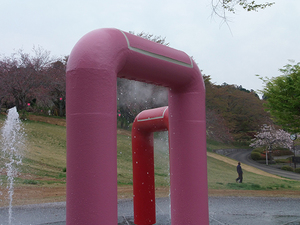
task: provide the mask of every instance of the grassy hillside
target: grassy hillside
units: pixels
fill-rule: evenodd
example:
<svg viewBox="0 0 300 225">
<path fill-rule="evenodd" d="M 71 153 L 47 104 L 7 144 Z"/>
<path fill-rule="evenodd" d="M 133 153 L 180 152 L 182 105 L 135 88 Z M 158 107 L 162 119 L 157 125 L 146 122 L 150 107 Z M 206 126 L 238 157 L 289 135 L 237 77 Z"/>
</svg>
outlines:
<svg viewBox="0 0 300 225">
<path fill-rule="evenodd" d="M 64 127 L 41 122 L 25 121 L 24 125 L 27 135 L 27 149 L 24 155 L 23 164 L 18 171 L 22 172 L 16 180 L 17 185 L 22 186 L 26 185 L 48 187 L 64 186 L 66 182 L 66 128 Z M 214 158 L 208 156 L 208 181 L 209 189 L 236 190 L 234 189 L 247 190 L 300 190 L 300 182 L 296 181 L 278 179 L 246 171 L 244 171 L 244 184 L 235 184 L 236 175 L 237 177 L 235 166 Z M 119 186 L 132 185 L 131 138 L 129 132 L 119 132 L 118 137 L 118 150 L 117 154 L 118 162 L 118 182 Z M 169 172 L 167 139 L 165 133 L 158 134 L 160 135 L 155 135 L 156 139 L 155 144 L 155 173 L 156 185 L 162 187 L 169 186 Z M 233 146 L 222 144 L 208 140 L 208 150 L 220 148 L 232 148 Z M 5 174 L 1 173 L 2 186 L 5 186 L 6 181 Z M 4 120 L 5 116 L 1 116 L 0 122 Z M 4 167 L 2 159 L 0 167 Z"/>
<path fill-rule="evenodd" d="M 23 125 L 26 135 L 26 149 L 23 154 L 22 165 L 18 167 L 19 175 L 15 182 L 16 184 L 21 185 L 33 184 L 38 185 L 65 185 L 66 171 L 65 173 L 66 163 L 66 127 L 58 126 L 46 123 L 30 121 L 24 121 Z M 6 181 L 4 174 L 2 174 L 2 182 L 5 183 Z M 1 116 L 0 119 L 3 125 L 3 123 L 5 116 Z M 4 168 L 4 161 L 3 158 L 1 167 Z"/>
<path fill-rule="evenodd" d="M 250 172 L 244 168 L 243 171 L 243 175 L 244 179 L 242 184 L 234 182 L 237 177 L 236 169 L 236 165 L 232 165 L 212 157 L 208 157 L 208 179 L 209 189 L 234 190 L 270 190 L 268 191 L 275 190 L 300 190 L 300 182 L 287 179 L 280 179 L 280 177 L 276 178 L 264 174 L 267 173 L 263 173 L 257 172 L 259 173 Z"/>
</svg>

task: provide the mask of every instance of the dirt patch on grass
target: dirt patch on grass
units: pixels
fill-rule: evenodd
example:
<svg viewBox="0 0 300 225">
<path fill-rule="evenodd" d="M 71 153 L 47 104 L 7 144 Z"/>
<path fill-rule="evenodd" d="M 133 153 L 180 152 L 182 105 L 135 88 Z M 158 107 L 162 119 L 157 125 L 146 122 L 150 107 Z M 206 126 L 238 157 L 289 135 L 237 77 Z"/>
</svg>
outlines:
<svg viewBox="0 0 300 225">
<path fill-rule="evenodd" d="M 14 190 L 13 201 L 13 205 L 20 205 L 37 204 L 53 202 L 61 202 L 66 201 L 66 186 L 60 185 L 62 186 L 54 187 L 33 186 L 29 186 L 15 187 Z M 129 185 L 125 186 L 118 186 L 118 199 L 133 199 L 133 187 Z M 8 195 L 6 189 L 2 187 L 0 191 L 2 195 L 0 199 L 0 207 L 5 207 L 9 205 Z M 165 197 L 169 196 L 169 187 L 156 187 L 156 196 L 157 198 L 161 197 Z"/>
<path fill-rule="evenodd" d="M 43 116 L 33 115 L 28 115 L 28 120 L 42 122 L 51 124 L 61 126 L 66 126 L 66 119 L 62 118 L 55 118 Z M 117 129 L 117 134 L 125 135 L 129 136 L 131 135 L 131 131 L 121 129 Z"/>
<path fill-rule="evenodd" d="M 13 198 L 13 206 L 20 205 L 37 204 L 53 202 L 62 202 L 66 201 L 66 186 L 52 187 L 30 186 L 25 186 L 21 187 L 15 187 Z M 282 190 L 278 191 L 274 190 L 270 191 L 266 191 L 254 190 L 256 191 L 248 190 L 213 190 L 209 189 L 209 196 L 218 196 L 222 197 L 227 196 L 238 196 L 261 197 L 283 197 L 300 198 L 300 191 L 286 191 Z M 118 189 L 118 199 L 132 199 L 133 193 L 132 186 L 119 186 Z M 156 197 L 169 197 L 169 187 L 157 187 L 156 190 Z M 0 207 L 7 207 L 9 204 L 8 200 L 6 196 L 7 191 L 3 189 L 1 190 L 2 194 L 0 203 Z"/>
<path fill-rule="evenodd" d="M 65 186 L 53 187 L 30 186 L 24 186 L 22 187 L 15 187 L 14 190 L 13 200 L 12 204 L 15 205 L 21 205 L 36 204 L 54 202 L 59 202 L 66 201 L 66 190 Z M 0 190 L 2 193 L 0 204 L 0 207 L 4 207 L 9 205 L 9 201 L 7 196 L 7 190 L 2 188 Z"/>
<path fill-rule="evenodd" d="M 235 196 L 237 197 L 241 196 L 248 197 L 280 197 L 295 198 L 299 198 L 300 196 L 300 191 L 280 190 L 223 190 L 209 189 L 208 192 L 209 196 L 214 197 L 212 196 L 221 197 L 231 197 Z M 120 186 L 122 187 L 118 187 L 118 198 L 121 199 L 127 199 L 132 198 L 133 194 L 133 191 L 132 186 Z M 169 192 L 169 187 L 158 187 L 155 191 L 156 198 L 163 197 L 168 197 L 170 193 Z"/>
<path fill-rule="evenodd" d="M 33 115 L 29 115 L 27 116 L 28 120 L 34 121 L 43 122 L 56 125 L 62 126 L 66 126 L 66 119 L 62 118 L 57 118 L 42 116 Z"/>
<path fill-rule="evenodd" d="M 215 196 L 222 197 L 226 196 L 230 197 L 231 196 L 235 196 L 240 197 L 238 196 L 253 197 L 278 197 L 295 198 L 299 198 L 300 196 L 300 191 L 277 190 L 271 190 L 267 191 L 263 190 L 219 190 L 211 189 L 208 192 L 210 197 L 211 196 Z"/>
</svg>

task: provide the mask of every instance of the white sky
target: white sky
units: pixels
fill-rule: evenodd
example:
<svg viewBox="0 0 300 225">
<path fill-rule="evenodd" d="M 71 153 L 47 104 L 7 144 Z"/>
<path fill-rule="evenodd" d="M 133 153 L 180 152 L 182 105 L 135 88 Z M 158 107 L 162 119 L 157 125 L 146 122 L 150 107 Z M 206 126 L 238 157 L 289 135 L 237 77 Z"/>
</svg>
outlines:
<svg viewBox="0 0 300 225">
<path fill-rule="evenodd" d="M 212 81 L 219 85 L 225 82 L 229 84 L 237 84 L 249 89 L 257 90 L 262 88 L 262 83 L 254 74 L 270 77 L 281 75 L 278 69 L 289 63 L 289 58 L 300 63 L 300 0 L 274 0 L 276 5 L 258 12 L 244 12 L 241 8 L 235 15 L 227 14 L 230 18 L 230 30 L 226 24 L 222 24 L 222 20 L 216 16 L 212 16 L 211 0 L 153 0 L 149 1 L 135 0 L 47 0 L 0 0 L 0 54 L 8 56 L 15 51 L 22 48 L 25 52 L 30 52 L 33 46 L 40 46 L 47 50 L 51 51 L 52 55 L 59 56 L 69 55 L 76 42 L 85 34 L 95 29 L 110 27 L 137 33 L 143 31 L 164 37 L 171 47 L 181 50 L 194 57 L 203 73 L 212 77 Z"/>
</svg>

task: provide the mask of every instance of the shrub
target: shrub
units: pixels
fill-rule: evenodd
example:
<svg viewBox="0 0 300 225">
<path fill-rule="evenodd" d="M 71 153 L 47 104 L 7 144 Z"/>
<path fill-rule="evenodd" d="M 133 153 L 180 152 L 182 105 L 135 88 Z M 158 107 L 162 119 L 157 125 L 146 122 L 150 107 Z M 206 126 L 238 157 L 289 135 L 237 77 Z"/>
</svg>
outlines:
<svg viewBox="0 0 300 225">
<path fill-rule="evenodd" d="M 290 150 L 284 149 L 276 149 L 278 150 L 273 150 L 273 151 L 272 155 L 277 156 L 289 155 L 293 155 L 293 154 Z"/>
<path fill-rule="evenodd" d="M 294 171 L 294 172 L 299 173 L 300 173 L 300 168 L 296 168 Z"/>
<path fill-rule="evenodd" d="M 251 184 L 250 186 L 250 190 L 260 190 L 263 188 L 258 184 Z"/>
<path fill-rule="evenodd" d="M 278 163 L 289 163 L 291 161 L 288 157 L 287 159 L 276 159 L 275 162 Z"/>
<path fill-rule="evenodd" d="M 227 187 L 231 188 L 229 189 L 240 190 L 265 190 L 266 188 L 261 186 L 260 184 L 246 183 L 227 183 Z"/>
<path fill-rule="evenodd" d="M 18 117 L 22 120 L 27 120 L 28 116 L 28 112 L 25 110 L 20 110 L 19 114 L 20 116 Z"/>
<path fill-rule="evenodd" d="M 260 160 L 261 158 L 261 154 L 258 152 L 253 151 L 255 152 L 253 152 L 252 150 L 251 155 L 251 159 L 256 160 Z"/>
<path fill-rule="evenodd" d="M 38 181 L 32 180 L 27 180 L 27 179 L 22 182 L 25 184 L 29 184 L 34 185 L 38 184 Z"/>
<path fill-rule="evenodd" d="M 58 175 L 58 179 L 66 178 L 66 173 L 61 173 Z"/>
<path fill-rule="evenodd" d="M 282 166 L 281 169 L 283 170 L 290 171 L 294 171 L 294 169 L 290 166 Z"/>
<path fill-rule="evenodd" d="M 254 152 L 263 153 L 264 149 L 262 148 L 256 148 L 251 152 Z"/>
<path fill-rule="evenodd" d="M 266 159 L 266 153 L 266 152 L 262 153 L 261 154 L 261 159 Z M 271 160 L 272 158 L 271 153 L 267 153 L 269 154 L 267 156 L 268 156 L 268 160 Z"/>
</svg>

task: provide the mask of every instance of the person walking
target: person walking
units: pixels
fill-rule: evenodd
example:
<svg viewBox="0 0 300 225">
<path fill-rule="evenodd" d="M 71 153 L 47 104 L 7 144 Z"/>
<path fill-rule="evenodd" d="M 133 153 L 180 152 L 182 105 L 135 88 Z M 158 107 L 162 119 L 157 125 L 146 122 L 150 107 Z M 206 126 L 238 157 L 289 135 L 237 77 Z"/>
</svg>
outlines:
<svg viewBox="0 0 300 225">
<path fill-rule="evenodd" d="M 237 167 L 238 178 L 236 180 L 237 183 L 239 180 L 239 183 L 242 183 L 243 177 L 243 172 L 241 167 L 241 163 L 239 161 Z"/>
</svg>

